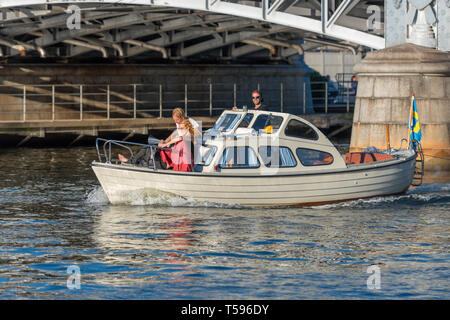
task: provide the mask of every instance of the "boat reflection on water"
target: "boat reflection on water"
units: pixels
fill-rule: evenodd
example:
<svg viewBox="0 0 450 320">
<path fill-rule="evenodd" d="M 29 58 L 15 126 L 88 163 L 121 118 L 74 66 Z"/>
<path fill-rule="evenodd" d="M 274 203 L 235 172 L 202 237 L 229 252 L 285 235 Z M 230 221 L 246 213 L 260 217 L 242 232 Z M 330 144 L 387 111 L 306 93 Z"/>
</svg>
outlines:
<svg viewBox="0 0 450 320">
<path fill-rule="evenodd" d="M 106 250 L 112 257 L 116 257 L 117 252 L 125 253 L 128 252 L 133 252 L 133 257 L 129 262 L 135 263 L 148 261 L 150 254 L 150 258 L 156 251 L 158 256 L 162 252 L 166 252 L 167 258 L 161 261 L 183 263 L 182 257 L 177 252 L 186 250 L 192 240 L 193 242 L 191 224 L 194 222 L 186 214 L 173 212 L 149 213 L 149 209 L 145 207 L 135 206 L 131 208 L 127 206 L 109 206 L 101 213 L 99 218 L 95 227 L 95 239 L 101 248 Z"/>
<path fill-rule="evenodd" d="M 96 220 L 93 237 L 98 246 L 104 253 L 104 262 L 138 266 L 144 266 L 153 270 L 176 268 L 177 273 L 184 269 L 183 275 L 214 269 L 226 270 L 231 269 L 265 270 L 283 268 L 295 273 L 300 268 L 311 271 L 315 270 L 328 261 L 334 261 L 342 258 L 342 252 L 331 250 L 323 257 L 323 251 L 317 249 L 331 246 L 327 242 L 346 234 L 350 239 L 358 236 L 364 238 L 365 218 L 346 214 L 351 208 L 344 208 L 344 214 L 337 212 L 327 207 L 323 209 L 253 208 L 234 209 L 215 207 L 199 207 L 189 203 L 191 206 L 172 207 L 168 205 L 148 206 L 107 206 Z M 346 248 L 353 252 L 348 255 L 357 255 L 363 248 L 353 242 Z M 353 226 L 349 231 L 349 225 Z"/>
<path fill-rule="evenodd" d="M 287 239 L 280 238 L 284 233 L 283 229 L 289 225 L 295 217 L 286 215 L 285 210 L 233 209 L 213 207 L 171 207 L 161 205 L 157 206 L 105 206 L 94 221 L 93 238 L 98 250 L 102 252 L 101 263 L 106 265 L 127 266 L 127 272 L 120 273 L 120 278 L 105 275 L 96 277 L 94 281 L 107 285 L 130 285 L 130 281 L 149 284 L 163 280 L 176 281 L 193 281 L 211 274 L 236 271 L 247 272 L 284 268 L 295 270 L 306 263 L 307 259 L 302 258 L 303 252 L 296 252 Z"/>
</svg>

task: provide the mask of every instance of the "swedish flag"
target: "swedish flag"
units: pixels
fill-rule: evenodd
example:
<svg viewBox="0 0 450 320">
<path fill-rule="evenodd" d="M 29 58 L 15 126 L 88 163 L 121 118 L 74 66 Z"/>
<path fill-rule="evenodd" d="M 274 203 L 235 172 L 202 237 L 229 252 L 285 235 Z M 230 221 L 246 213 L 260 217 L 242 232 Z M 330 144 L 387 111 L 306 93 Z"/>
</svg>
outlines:
<svg viewBox="0 0 450 320">
<path fill-rule="evenodd" d="M 412 141 L 414 146 L 416 146 L 420 141 L 422 137 L 421 129 L 420 127 L 419 118 L 416 105 L 415 98 L 416 97 L 412 96 L 412 113 L 409 127 L 411 131 L 410 134 L 410 141 Z M 415 139 L 418 142 L 414 142 Z"/>
</svg>

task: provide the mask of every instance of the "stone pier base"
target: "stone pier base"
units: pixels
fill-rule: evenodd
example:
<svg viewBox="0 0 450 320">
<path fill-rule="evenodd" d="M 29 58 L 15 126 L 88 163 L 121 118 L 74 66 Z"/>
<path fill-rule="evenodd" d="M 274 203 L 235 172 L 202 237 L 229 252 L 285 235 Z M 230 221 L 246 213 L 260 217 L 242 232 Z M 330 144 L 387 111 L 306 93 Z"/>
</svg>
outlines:
<svg viewBox="0 0 450 320">
<path fill-rule="evenodd" d="M 448 176 L 450 169 L 450 54 L 432 49 L 410 44 L 404 44 L 371 53 L 354 69 L 358 74 L 358 85 L 350 149 L 352 151 L 361 151 L 370 146 L 374 146 L 380 149 L 387 149 L 387 124 L 389 128 L 390 147 L 399 148 L 402 138 L 407 139 L 409 134 L 407 126 L 410 112 L 411 94 L 415 95 L 416 102 L 422 134 L 422 146 L 425 156 L 425 169 L 429 175 L 443 174 Z"/>
</svg>

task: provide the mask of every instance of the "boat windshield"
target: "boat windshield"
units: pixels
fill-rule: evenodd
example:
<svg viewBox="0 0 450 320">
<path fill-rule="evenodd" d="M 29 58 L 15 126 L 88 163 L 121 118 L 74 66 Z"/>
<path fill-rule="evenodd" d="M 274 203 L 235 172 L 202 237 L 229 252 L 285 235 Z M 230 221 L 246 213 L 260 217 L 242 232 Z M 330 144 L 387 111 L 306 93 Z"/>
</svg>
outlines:
<svg viewBox="0 0 450 320">
<path fill-rule="evenodd" d="M 238 127 L 241 128 L 247 128 L 249 125 L 254 116 L 253 113 L 247 113 L 244 117 L 242 121 L 240 123 Z"/>
<path fill-rule="evenodd" d="M 239 114 L 227 113 L 221 117 L 216 123 L 212 129 L 217 130 L 221 132 L 225 132 L 231 130 L 239 120 L 242 116 Z"/>
<path fill-rule="evenodd" d="M 263 129 L 267 126 L 272 125 L 274 130 L 275 130 L 279 129 L 283 121 L 283 118 L 279 116 L 274 116 L 271 114 L 263 114 L 258 116 L 252 126 L 253 129 L 258 130 Z"/>
</svg>

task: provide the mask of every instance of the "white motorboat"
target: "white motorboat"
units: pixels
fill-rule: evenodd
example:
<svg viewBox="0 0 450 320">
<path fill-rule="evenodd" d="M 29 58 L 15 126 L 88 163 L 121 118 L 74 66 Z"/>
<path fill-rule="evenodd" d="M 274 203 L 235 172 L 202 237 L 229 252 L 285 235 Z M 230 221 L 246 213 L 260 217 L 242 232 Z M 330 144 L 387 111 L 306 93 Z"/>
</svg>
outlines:
<svg viewBox="0 0 450 320">
<path fill-rule="evenodd" d="M 198 144 L 199 160 L 192 172 L 180 172 L 169 170 L 158 169 L 154 162 L 144 166 L 121 163 L 114 157 L 112 149 L 116 146 L 127 148 L 131 155 L 136 147 L 147 148 L 153 155 L 159 150 L 156 144 L 139 144 L 113 140 L 97 139 L 98 161 L 92 161 L 92 167 L 110 202 L 116 204 L 127 202 L 131 195 L 155 195 L 168 194 L 202 202 L 248 206 L 310 206 L 373 197 L 400 194 L 408 189 L 414 179 L 417 153 L 411 145 L 403 149 L 373 152 L 340 154 L 338 150 L 322 132 L 312 124 L 299 116 L 283 113 L 262 111 L 230 110 L 222 113 L 213 128 L 204 132 L 202 142 Z"/>
</svg>

